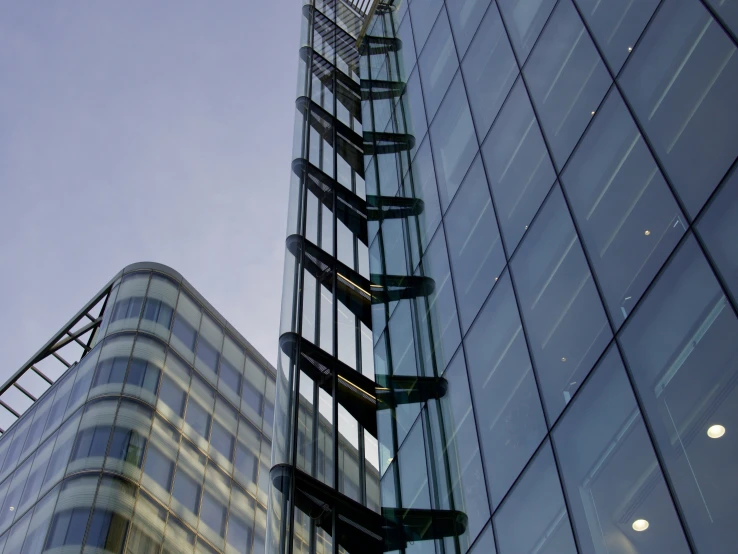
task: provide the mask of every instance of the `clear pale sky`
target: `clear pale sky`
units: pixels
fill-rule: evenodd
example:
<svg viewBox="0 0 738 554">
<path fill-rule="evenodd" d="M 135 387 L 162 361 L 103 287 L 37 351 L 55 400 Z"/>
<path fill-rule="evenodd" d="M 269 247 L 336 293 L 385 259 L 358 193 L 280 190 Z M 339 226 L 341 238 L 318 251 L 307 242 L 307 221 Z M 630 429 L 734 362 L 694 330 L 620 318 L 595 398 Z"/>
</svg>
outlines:
<svg viewBox="0 0 738 554">
<path fill-rule="evenodd" d="M 0 2 L 0 351 L 0 382 L 11 375 L 123 266 L 138 261 L 157 261 L 179 270 L 269 361 L 276 361 L 279 311 L 296 83 L 301 2 L 297 0 L 87 0 L 36 0 Z"/>
</svg>

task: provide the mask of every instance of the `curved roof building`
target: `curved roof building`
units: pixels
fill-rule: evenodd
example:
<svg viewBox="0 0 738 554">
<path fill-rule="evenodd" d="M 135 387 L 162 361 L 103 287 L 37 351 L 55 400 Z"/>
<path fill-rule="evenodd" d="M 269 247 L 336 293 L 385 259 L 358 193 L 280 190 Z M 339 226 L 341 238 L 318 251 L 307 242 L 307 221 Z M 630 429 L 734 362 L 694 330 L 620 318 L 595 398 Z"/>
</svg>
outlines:
<svg viewBox="0 0 738 554">
<path fill-rule="evenodd" d="M 204 552 L 250 553 L 264 551 L 268 473 L 271 448 L 275 370 L 178 272 L 159 264 L 143 263 L 126 267 L 38 353 L 3 386 L 0 401 L 5 419 L 18 419 L 4 429 L 0 444 L 0 553 L 72 552 L 161 553 Z"/>
</svg>

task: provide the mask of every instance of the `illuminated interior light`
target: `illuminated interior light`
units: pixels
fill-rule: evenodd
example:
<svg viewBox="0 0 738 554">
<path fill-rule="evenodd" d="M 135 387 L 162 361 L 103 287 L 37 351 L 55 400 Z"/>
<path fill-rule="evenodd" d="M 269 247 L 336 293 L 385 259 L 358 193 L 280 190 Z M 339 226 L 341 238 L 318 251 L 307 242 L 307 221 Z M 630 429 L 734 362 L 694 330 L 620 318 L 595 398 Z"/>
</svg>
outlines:
<svg viewBox="0 0 738 554">
<path fill-rule="evenodd" d="M 336 376 L 345 382 L 352 387 L 360 391 L 370 397 L 376 401 L 376 397 L 373 395 L 357 386 L 353 383 L 340 375 Z"/>
<path fill-rule="evenodd" d="M 632 524 L 632 527 L 635 531 L 640 532 L 644 531 L 649 528 L 649 523 L 647 520 L 643 519 L 637 519 L 639 520 L 635 520 Z"/>
<path fill-rule="evenodd" d="M 562 362 L 566 362 L 567 360 L 567 358 L 566 357 L 562 357 L 561 360 Z"/>
<path fill-rule="evenodd" d="M 628 48 L 628 52 L 632 52 L 632 47 L 629 46 Z"/>
<path fill-rule="evenodd" d="M 644 234 L 647 236 L 649 236 L 651 234 L 650 230 L 645 230 Z"/>
<path fill-rule="evenodd" d="M 711 438 L 716 439 L 721 437 L 725 434 L 726 430 L 724 426 L 717 424 L 709 427 L 707 431 L 707 435 Z"/>
<path fill-rule="evenodd" d="M 595 111 L 593 111 L 592 110 L 591 115 L 595 115 Z"/>
<path fill-rule="evenodd" d="M 372 296 L 370 295 L 372 294 L 362 288 L 358 285 L 346 277 L 339 273 L 336 275 L 344 281 L 352 285 L 359 290 L 363 292 L 368 296 Z"/>
</svg>

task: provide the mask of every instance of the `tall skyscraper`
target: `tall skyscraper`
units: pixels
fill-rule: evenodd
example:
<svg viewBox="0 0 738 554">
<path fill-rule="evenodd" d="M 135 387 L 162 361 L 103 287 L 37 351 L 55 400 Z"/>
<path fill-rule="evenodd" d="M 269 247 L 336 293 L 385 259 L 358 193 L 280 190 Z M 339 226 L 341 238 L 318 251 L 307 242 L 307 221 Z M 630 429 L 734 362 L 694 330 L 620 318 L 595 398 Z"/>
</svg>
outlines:
<svg viewBox="0 0 738 554">
<path fill-rule="evenodd" d="M 163 265 L 146 263 L 126 267 L 1 388 L 0 403 L 4 423 L 0 443 L 0 554 L 64 553 L 260 553 L 264 551 L 269 462 L 271 451 L 275 372 L 268 362 L 209 305 L 178 273 Z"/>
<path fill-rule="evenodd" d="M 380 552 L 569 553 L 733 552 L 738 538 L 735 428 L 738 423 L 738 254 L 734 245 L 738 230 L 738 8 L 735 2 L 715 0 L 447 0 L 377 1 L 361 6 L 342 0 L 322 0 L 303 5 L 303 30 L 281 335 L 268 552 Z M 340 444 L 350 444 L 352 465 L 344 464 Z"/>
</svg>

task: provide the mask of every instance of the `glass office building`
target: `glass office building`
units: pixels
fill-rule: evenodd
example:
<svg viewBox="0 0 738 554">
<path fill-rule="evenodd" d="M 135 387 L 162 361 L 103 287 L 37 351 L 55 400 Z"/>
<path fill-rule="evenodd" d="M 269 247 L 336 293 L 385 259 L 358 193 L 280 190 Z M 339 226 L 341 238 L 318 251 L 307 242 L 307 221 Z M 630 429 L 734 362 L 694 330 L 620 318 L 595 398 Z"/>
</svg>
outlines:
<svg viewBox="0 0 738 554">
<path fill-rule="evenodd" d="M 264 551 L 275 380 L 275 370 L 178 273 L 162 265 L 145 263 L 127 267 L 107 285 L 94 301 L 101 306 L 96 316 L 87 307 L 4 386 L 1 406 L 19 418 L 0 437 L 0 551 L 8 554 L 63 553 L 247 553 Z M 13 389 L 32 401 L 23 412 L 6 397 Z M 70 365 L 56 377 L 42 364 L 51 359 Z M 77 343 L 82 358 L 72 365 L 62 349 Z M 42 377 L 47 389 L 37 397 L 32 379 Z"/>
<path fill-rule="evenodd" d="M 268 545 L 269 552 L 380 552 L 569 553 L 734 552 L 738 537 L 736 460 L 738 413 L 738 168 L 738 3 L 728 0 L 422 0 L 373 2 L 348 30 L 337 15 L 349 2 L 324 0 L 305 3 L 300 103 L 311 108 L 312 120 L 299 111 L 289 225 L 304 250 L 288 255 L 282 321 L 297 347 L 284 353 L 278 373 L 275 451 Z M 332 461 L 333 481 L 314 469 L 323 447 L 308 437 L 312 459 L 300 458 L 300 402 L 310 399 L 320 415 L 352 410 L 368 457 L 367 436 L 377 440 L 376 455 L 380 495 L 375 503 L 365 476 L 364 492 L 352 495 L 336 484 L 340 471 Z M 366 304 L 359 321 L 372 329 L 373 374 L 368 370 L 366 337 L 356 331 L 346 343 L 336 316 Z M 341 224 L 359 238 L 341 251 L 355 255 L 351 274 L 338 265 Z M 341 162 L 345 139 L 364 154 L 363 166 L 349 173 Z M 347 122 L 340 83 L 345 81 L 362 108 Z M 340 60 L 359 52 L 359 69 L 345 74 Z M 343 278 L 366 295 L 353 305 Z M 368 394 L 363 405 L 344 389 L 354 386 Z M 320 310 L 334 315 L 323 331 Z"/>
</svg>

